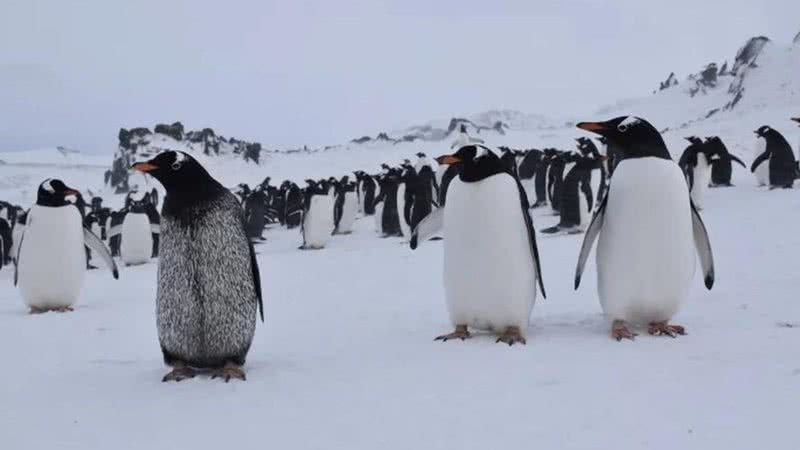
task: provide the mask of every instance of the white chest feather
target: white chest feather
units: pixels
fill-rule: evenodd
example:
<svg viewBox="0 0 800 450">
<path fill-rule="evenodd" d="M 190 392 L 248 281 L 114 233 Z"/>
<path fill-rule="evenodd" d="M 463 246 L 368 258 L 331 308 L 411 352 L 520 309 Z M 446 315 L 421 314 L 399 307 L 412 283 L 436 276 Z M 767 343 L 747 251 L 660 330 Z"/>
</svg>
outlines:
<svg viewBox="0 0 800 450">
<path fill-rule="evenodd" d="M 309 208 L 304 218 L 303 227 L 303 234 L 305 246 L 309 248 L 323 248 L 327 243 L 334 229 L 334 219 L 333 215 L 334 203 L 334 198 L 330 195 L 312 195 Z"/>
<path fill-rule="evenodd" d="M 615 171 L 610 188 L 604 221 L 598 239 L 597 256 L 598 290 L 601 303 L 608 318 L 639 322 L 667 320 L 677 312 L 688 293 L 696 262 L 688 189 L 680 169 L 674 162 L 657 158 L 638 158 L 621 162 Z"/>
<path fill-rule="evenodd" d="M 31 208 L 19 253 L 18 285 L 24 301 L 27 305 L 41 308 L 71 306 L 78 300 L 86 267 L 86 257 L 83 241 L 83 229 L 79 212 L 74 206 L 46 207 L 36 205 Z"/>
<path fill-rule="evenodd" d="M 759 165 L 755 170 L 754 175 L 759 186 L 769 185 L 769 160 L 766 160 Z M 767 147 L 767 143 L 766 139 L 760 137 L 756 139 L 756 144 L 754 150 L 754 161 L 759 155 L 763 154 Z"/>
<path fill-rule="evenodd" d="M 152 235 L 151 228 L 148 216 L 143 213 L 128 213 L 125 217 L 122 226 L 122 235 L 120 251 L 123 262 L 128 265 L 143 264 L 149 262 L 152 252 Z"/>
<path fill-rule="evenodd" d="M 444 277 L 447 305 L 453 325 L 468 325 L 476 328 L 501 330 L 509 326 L 518 326 L 524 332 L 527 327 L 531 310 L 535 300 L 535 268 L 529 245 L 529 240 L 520 205 L 517 187 L 513 179 L 506 175 L 497 175 L 475 183 L 464 183 L 455 178 L 450 186 L 444 214 Z"/>
</svg>

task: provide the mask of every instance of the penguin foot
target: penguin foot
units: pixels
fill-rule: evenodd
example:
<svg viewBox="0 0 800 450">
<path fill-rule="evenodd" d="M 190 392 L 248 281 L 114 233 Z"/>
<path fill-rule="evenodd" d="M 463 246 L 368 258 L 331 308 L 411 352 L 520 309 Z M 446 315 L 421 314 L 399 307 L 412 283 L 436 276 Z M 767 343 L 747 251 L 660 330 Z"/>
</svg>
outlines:
<svg viewBox="0 0 800 450">
<path fill-rule="evenodd" d="M 655 336 L 669 336 L 674 338 L 678 335 L 685 335 L 687 334 L 684 327 L 679 325 L 671 325 L 666 321 L 661 322 L 653 322 L 649 324 L 648 331 L 649 334 Z"/>
<path fill-rule="evenodd" d="M 612 325 L 611 332 L 611 337 L 616 340 L 620 341 L 624 339 L 634 340 L 638 334 L 631 332 L 623 320 L 615 320 Z"/>
<path fill-rule="evenodd" d="M 223 368 L 215 370 L 211 374 L 211 379 L 221 378 L 227 383 L 232 379 L 238 379 L 246 382 L 246 376 L 244 371 L 241 366 L 228 362 Z"/>
<path fill-rule="evenodd" d="M 445 342 L 451 339 L 461 339 L 462 341 L 472 337 L 468 329 L 467 325 L 457 325 L 454 332 L 444 335 L 439 336 L 435 338 L 435 342 L 440 340 Z"/>
<path fill-rule="evenodd" d="M 162 378 L 162 382 L 167 382 L 172 381 L 179 382 L 186 379 L 190 379 L 195 377 L 196 373 L 194 370 L 182 363 L 179 363 L 174 366 L 172 371 L 168 373 Z"/>
<path fill-rule="evenodd" d="M 526 339 L 522 335 L 519 327 L 514 326 L 510 326 L 505 329 L 504 333 L 497 338 L 496 343 L 505 343 L 511 346 L 516 343 L 520 343 L 526 346 Z"/>
<path fill-rule="evenodd" d="M 42 314 L 48 311 L 48 310 L 43 308 L 35 307 L 31 306 L 30 309 L 29 314 L 33 315 L 38 314 Z"/>
<path fill-rule="evenodd" d="M 75 310 L 70 306 L 64 306 L 62 307 L 53 308 L 52 311 L 62 313 L 71 312 Z"/>
</svg>

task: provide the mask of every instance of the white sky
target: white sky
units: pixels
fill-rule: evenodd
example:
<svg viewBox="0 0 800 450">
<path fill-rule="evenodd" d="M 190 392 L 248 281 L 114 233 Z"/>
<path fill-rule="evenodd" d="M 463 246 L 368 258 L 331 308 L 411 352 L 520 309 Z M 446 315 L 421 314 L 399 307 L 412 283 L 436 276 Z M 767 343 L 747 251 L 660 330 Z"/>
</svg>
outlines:
<svg viewBox="0 0 800 450">
<path fill-rule="evenodd" d="M 332 0 L 302 1 L 0 0 L 0 151 L 60 145 L 92 151 L 113 151 L 118 129 L 180 120 L 190 129 L 208 126 L 227 136 L 260 141 L 268 147 L 331 144 L 386 129 L 495 108 L 506 108 L 557 116 L 583 116 L 621 98 L 648 95 L 671 70 L 683 77 L 711 60 L 731 59 L 744 40 L 760 33 L 787 44 L 800 29 L 800 0 L 760 0 L 478 1 L 472 0 L 336 1 Z"/>
</svg>

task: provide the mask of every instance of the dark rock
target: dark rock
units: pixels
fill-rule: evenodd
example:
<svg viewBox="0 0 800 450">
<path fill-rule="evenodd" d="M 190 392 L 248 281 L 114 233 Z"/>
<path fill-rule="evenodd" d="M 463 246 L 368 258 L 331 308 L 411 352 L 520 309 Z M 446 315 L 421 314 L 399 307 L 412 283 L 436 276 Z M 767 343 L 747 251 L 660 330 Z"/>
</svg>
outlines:
<svg viewBox="0 0 800 450">
<path fill-rule="evenodd" d="M 157 124 L 153 132 L 169 136 L 178 141 L 182 141 L 184 137 L 184 127 L 180 122 L 176 122 L 170 125 L 162 124 Z"/>
<path fill-rule="evenodd" d="M 674 72 L 671 72 L 666 80 L 661 82 L 660 84 L 659 91 L 662 91 L 679 84 L 679 83 L 676 76 Z"/>
<path fill-rule="evenodd" d="M 358 144 L 363 144 L 371 141 L 373 139 L 369 136 L 362 136 L 362 137 L 355 139 L 354 139 L 350 142 Z"/>
</svg>

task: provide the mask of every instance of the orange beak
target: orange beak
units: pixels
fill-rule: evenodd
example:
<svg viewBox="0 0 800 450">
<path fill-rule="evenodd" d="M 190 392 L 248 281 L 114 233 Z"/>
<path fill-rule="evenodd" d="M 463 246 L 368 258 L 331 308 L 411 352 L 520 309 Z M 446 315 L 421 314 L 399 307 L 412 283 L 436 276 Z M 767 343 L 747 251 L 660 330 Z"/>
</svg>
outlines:
<svg viewBox="0 0 800 450">
<path fill-rule="evenodd" d="M 461 158 L 457 157 L 453 155 L 443 155 L 441 156 L 436 158 L 437 163 L 443 165 L 449 165 L 456 164 L 462 162 Z"/>
<path fill-rule="evenodd" d="M 135 163 L 132 167 L 134 170 L 145 173 L 158 169 L 158 166 L 155 165 L 147 162 L 141 162 L 139 163 Z"/>
<path fill-rule="evenodd" d="M 582 122 L 577 124 L 577 127 L 584 130 L 596 133 L 601 133 L 608 130 L 608 126 L 604 123 L 596 122 Z"/>
</svg>

